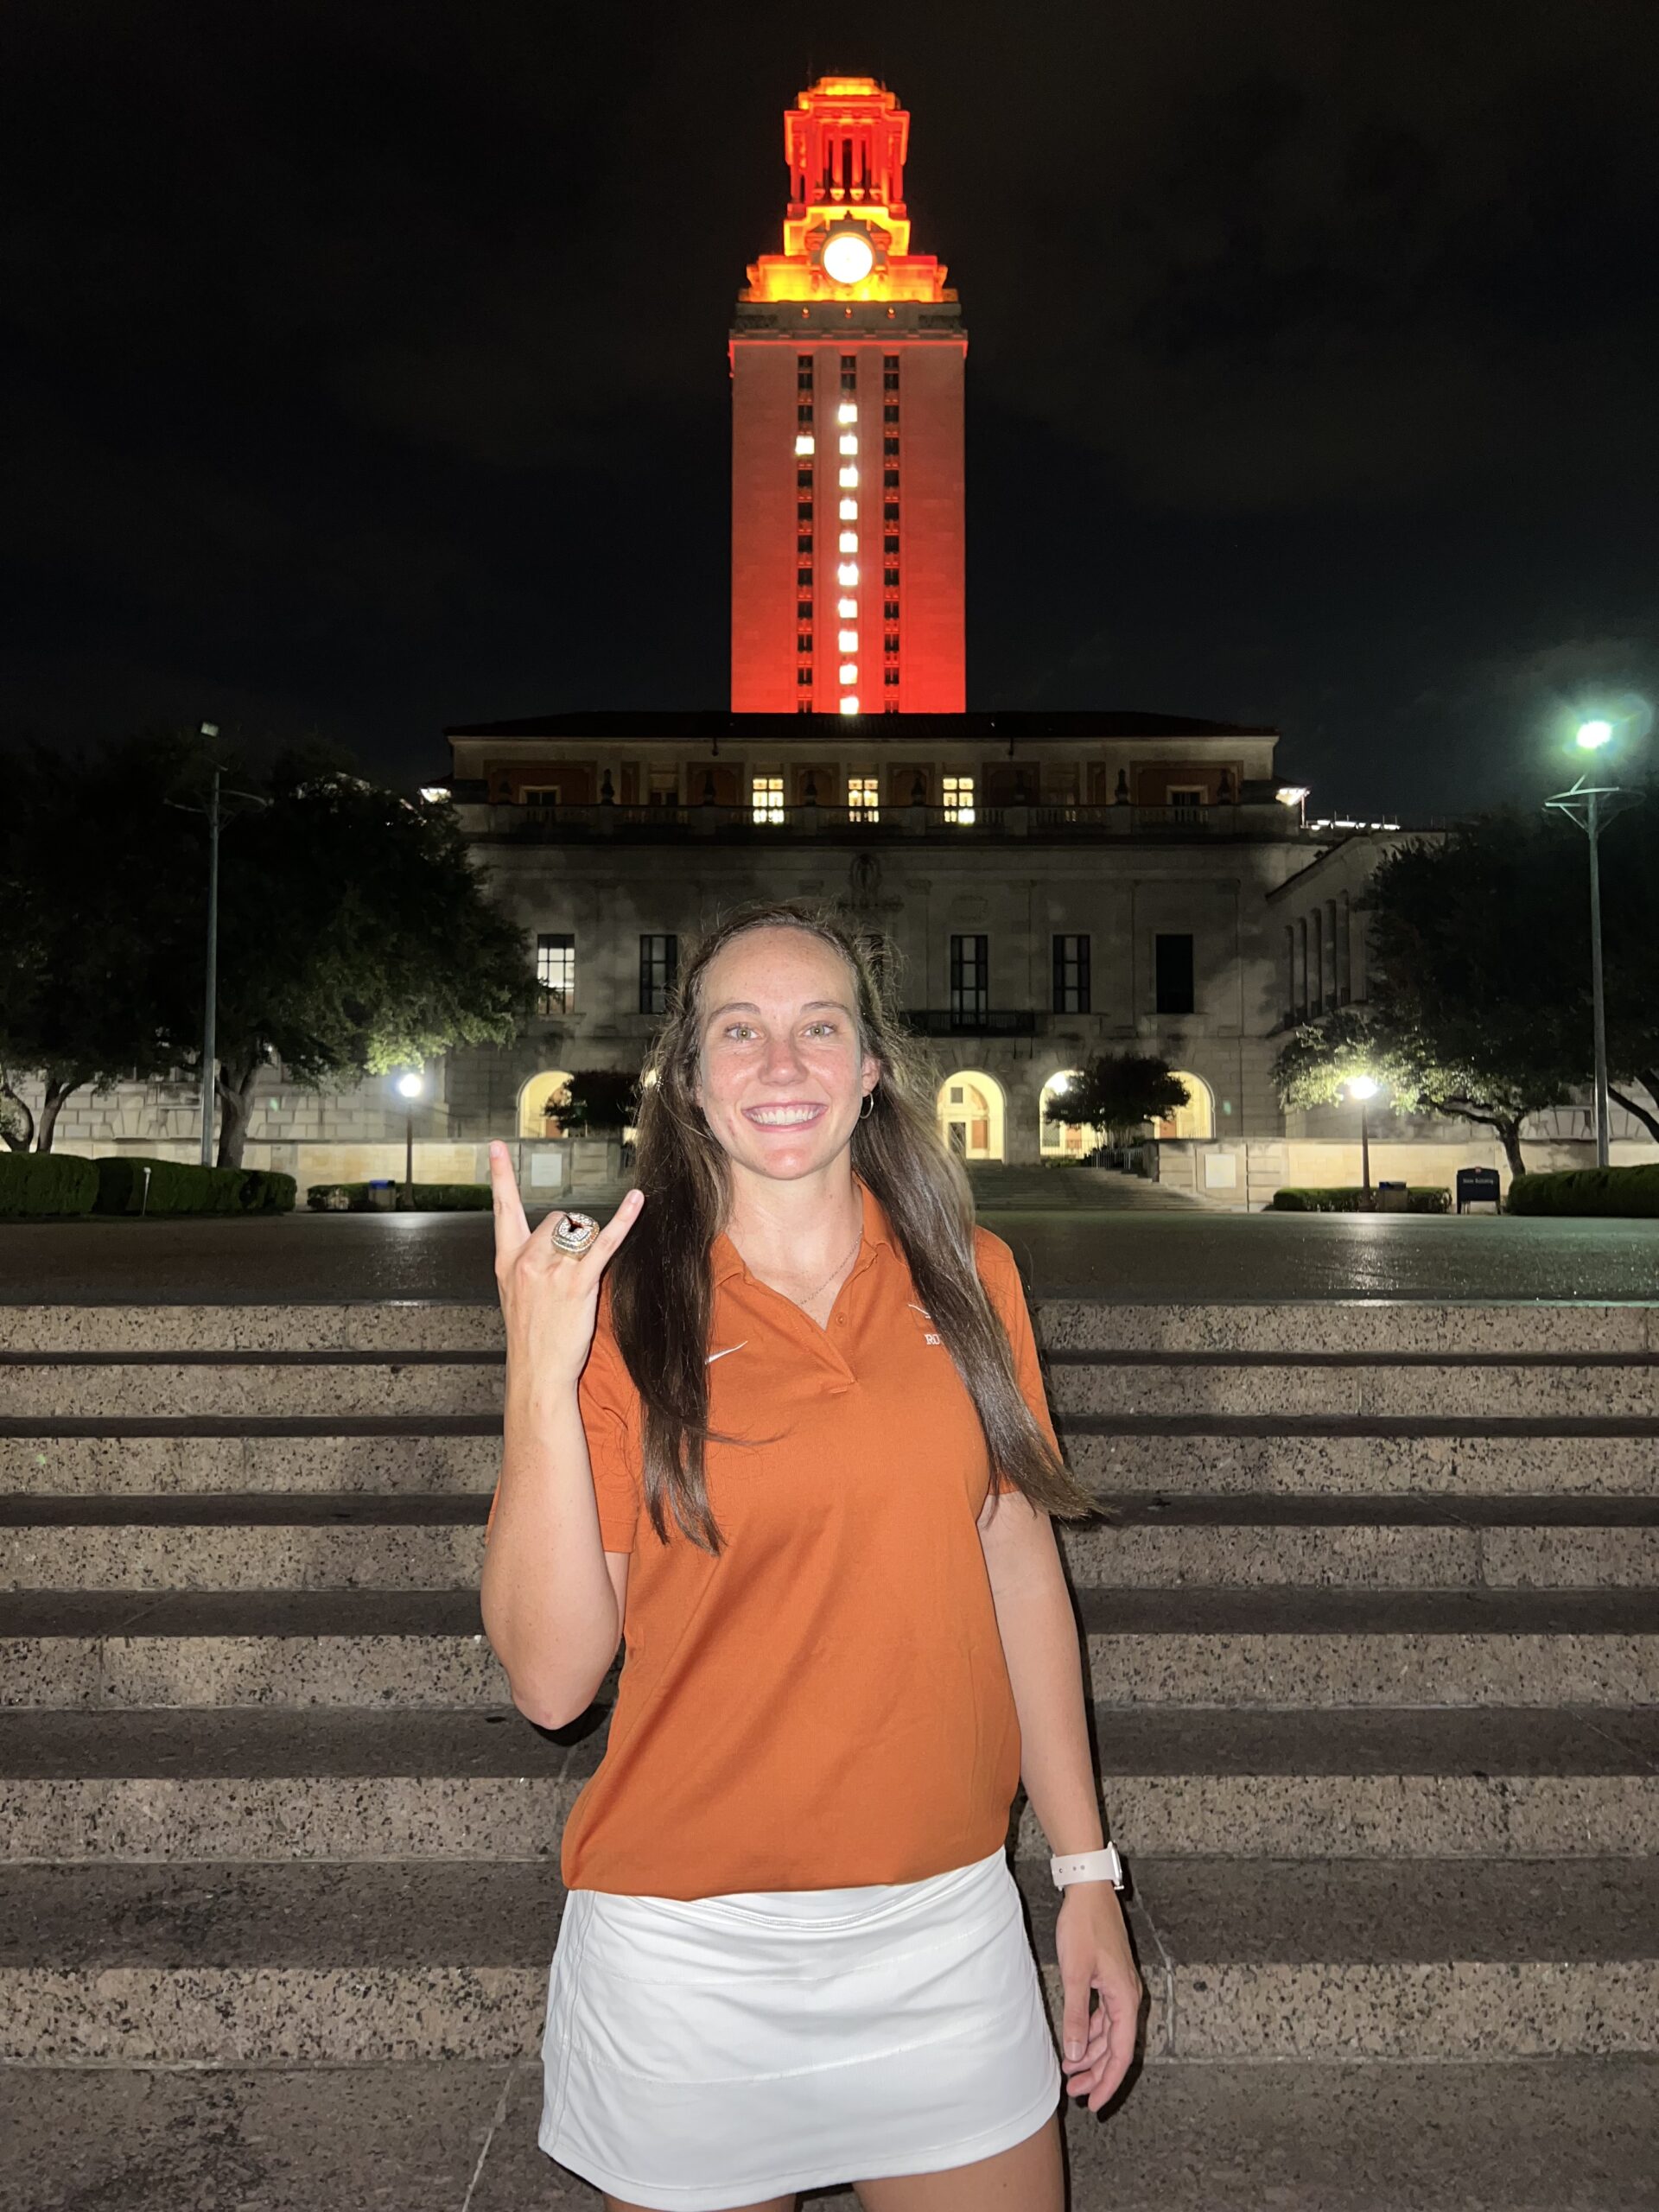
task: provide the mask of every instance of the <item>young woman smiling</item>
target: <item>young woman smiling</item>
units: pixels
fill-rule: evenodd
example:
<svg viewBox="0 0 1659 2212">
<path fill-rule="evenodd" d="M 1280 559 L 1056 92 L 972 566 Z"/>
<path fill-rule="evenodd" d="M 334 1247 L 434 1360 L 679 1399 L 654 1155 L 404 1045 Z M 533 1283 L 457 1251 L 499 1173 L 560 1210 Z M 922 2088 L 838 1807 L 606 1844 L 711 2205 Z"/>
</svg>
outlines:
<svg viewBox="0 0 1659 2212">
<path fill-rule="evenodd" d="M 938 1136 L 933 1068 L 891 1012 L 861 942 L 823 911 L 785 901 L 747 906 L 709 931 L 685 970 L 642 1075 L 634 1189 L 604 1229 L 556 1213 L 530 1232 L 503 1147 L 493 1147 L 498 1272 L 508 1342 L 505 1445 L 481 1589 L 486 1628 L 521 1711 L 545 1727 L 573 1722 L 627 1644 L 606 1753 L 565 1820 L 560 1861 L 568 1895 L 549 1978 L 540 2147 L 603 2191 L 609 2212 L 793 2212 L 798 2191 L 852 2181 L 865 2212 L 1061 2212 L 1060 2087 L 1100 2109 L 1130 2066 L 1141 1996 L 1093 1788 L 1079 1641 L 1051 1522 L 1096 1511 L 1059 1456 L 1020 1279 L 1008 1246 L 975 1223 L 967 1177 Z M 1021 1773 L 1064 1891 L 1057 1929 L 1067 2055 L 1058 2065 L 1006 1841 Z"/>
</svg>

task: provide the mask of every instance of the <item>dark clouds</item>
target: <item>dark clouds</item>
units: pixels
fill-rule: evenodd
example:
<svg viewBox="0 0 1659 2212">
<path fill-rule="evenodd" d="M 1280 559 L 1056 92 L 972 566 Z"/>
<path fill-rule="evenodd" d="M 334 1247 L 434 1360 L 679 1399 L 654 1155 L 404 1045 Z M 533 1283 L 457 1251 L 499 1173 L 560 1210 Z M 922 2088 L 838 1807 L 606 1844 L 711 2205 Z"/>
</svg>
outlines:
<svg viewBox="0 0 1659 2212">
<path fill-rule="evenodd" d="M 114 6 L 42 0 L 13 9 L 3 105 L 16 172 L 3 203 L 10 645 L 0 695 L 5 726 L 66 737 L 202 715 L 264 735 L 330 731 L 410 779 L 442 767 L 442 723 L 567 706 L 720 704 L 726 691 L 726 322 L 745 263 L 773 243 L 783 197 L 780 110 L 814 70 L 870 67 L 912 109 L 911 202 L 918 244 L 948 260 L 969 319 L 971 703 L 1145 708 L 1279 723 L 1283 772 L 1314 785 L 1316 810 L 1429 814 L 1536 784 L 1557 720 L 1601 689 L 1659 690 L 1654 641 L 1655 14 L 1647 0 L 1416 5 L 898 6 L 857 52 L 784 31 L 778 10 L 450 5 Z"/>
</svg>

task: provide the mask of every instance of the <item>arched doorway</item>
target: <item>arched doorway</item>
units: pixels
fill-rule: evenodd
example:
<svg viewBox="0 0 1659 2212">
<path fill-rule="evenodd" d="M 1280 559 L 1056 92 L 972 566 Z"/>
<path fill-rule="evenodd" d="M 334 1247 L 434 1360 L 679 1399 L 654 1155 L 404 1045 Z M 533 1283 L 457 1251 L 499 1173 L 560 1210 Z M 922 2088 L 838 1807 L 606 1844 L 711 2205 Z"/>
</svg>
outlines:
<svg viewBox="0 0 1659 2212">
<path fill-rule="evenodd" d="M 565 1132 L 556 1114 L 550 1116 L 545 1110 L 550 1099 L 563 1090 L 570 1079 L 570 1071 L 556 1070 L 539 1072 L 527 1081 L 519 1096 L 518 1134 L 521 1140 L 539 1140 L 562 1137 Z"/>
<path fill-rule="evenodd" d="M 942 1139 L 957 1156 L 969 1161 L 1001 1161 L 1005 1156 L 1005 1106 L 1001 1087 L 994 1077 L 981 1071 L 964 1070 L 948 1076 L 939 1089 L 936 1107 Z"/>
<path fill-rule="evenodd" d="M 1213 1095 L 1206 1082 L 1189 1071 L 1177 1070 L 1172 1071 L 1185 1086 L 1189 1095 L 1189 1104 L 1154 1122 L 1154 1134 L 1160 1139 L 1212 1140 L 1215 1135 Z"/>
<path fill-rule="evenodd" d="M 1081 1079 L 1082 1070 L 1065 1070 L 1052 1074 L 1043 1084 L 1039 1101 L 1039 1159 L 1064 1159 L 1086 1157 L 1108 1141 L 1107 1133 L 1087 1124 L 1065 1124 L 1048 1120 L 1046 1111 L 1048 1102 Z"/>
</svg>

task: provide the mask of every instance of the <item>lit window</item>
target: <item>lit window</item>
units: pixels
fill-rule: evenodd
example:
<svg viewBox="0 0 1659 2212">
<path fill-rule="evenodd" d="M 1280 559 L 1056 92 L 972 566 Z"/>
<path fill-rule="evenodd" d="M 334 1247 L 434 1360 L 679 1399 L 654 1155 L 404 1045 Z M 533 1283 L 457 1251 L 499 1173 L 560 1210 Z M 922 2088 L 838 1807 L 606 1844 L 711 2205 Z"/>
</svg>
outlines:
<svg viewBox="0 0 1659 2212">
<path fill-rule="evenodd" d="M 838 650 L 844 654 L 855 653 L 858 649 L 858 632 L 853 629 L 842 629 L 838 635 Z"/>
<path fill-rule="evenodd" d="M 839 533 L 838 550 L 842 554 L 855 554 L 858 549 L 858 537 L 855 531 L 847 530 Z"/>
<path fill-rule="evenodd" d="M 840 701 L 840 711 L 844 715 L 856 715 L 859 711 L 859 701 L 855 695 L 842 696 Z"/>
<path fill-rule="evenodd" d="M 838 480 L 841 487 L 844 489 L 855 488 L 859 481 L 859 474 L 856 465 L 849 464 L 841 467 Z"/>
<path fill-rule="evenodd" d="M 795 442 L 795 452 L 798 456 L 810 456 L 815 453 L 815 438 L 810 433 L 798 434 Z"/>
<path fill-rule="evenodd" d="M 946 820 L 968 824 L 974 823 L 974 779 L 969 775 L 954 776 L 947 774 L 943 778 L 943 802 Z"/>
<path fill-rule="evenodd" d="M 837 582 L 843 587 L 857 586 L 859 579 L 859 570 L 855 563 L 843 562 L 839 566 L 837 571 Z"/>
<path fill-rule="evenodd" d="M 855 423 L 857 419 L 857 407 L 855 403 L 843 398 L 839 404 L 837 411 L 837 419 L 840 423 L 846 424 Z"/>
<path fill-rule="evenodd" d="M 849 685 L 857 682 L 858 670 L 855 663 L 846 662 L 841 664 L 838 672 L 839 681 L 844 685 Z"/>
<path fill-rule="evenodd" d="M 858 611 L 856 600 L 848 597 L 840 600 L 837 604 L 837 613 L 840 618 L 848 620 L 855 619 Z"/>
<path fill-rule="evenodd" d="M 851 497 L 845 497 L 839 503 L 839 518 L 845 522 L 855 522 L 858 518 L 858 504 L 856 499 Z"/>
<path fill-rule="evenodd" d="M 847 802 L 850 812 L 860 821 L 874 823 L 879 822 L 878 785 L 875 777 L 849 777 L 847 786 Z"/>
<path fill-rule="evenodd" d="M 783 780 L 781 776 L 755 775 L 751 778 L 752 793 L 752 820 L 756 823 L 783 823 Z"/>
<path fill-rule="evenodd" d="M 848 431 L 842 434 L 839 440 L 839 451 L 844 455 L 855 455 L 858 451 L 858 440 L 855 432 Z"/>
</svg>

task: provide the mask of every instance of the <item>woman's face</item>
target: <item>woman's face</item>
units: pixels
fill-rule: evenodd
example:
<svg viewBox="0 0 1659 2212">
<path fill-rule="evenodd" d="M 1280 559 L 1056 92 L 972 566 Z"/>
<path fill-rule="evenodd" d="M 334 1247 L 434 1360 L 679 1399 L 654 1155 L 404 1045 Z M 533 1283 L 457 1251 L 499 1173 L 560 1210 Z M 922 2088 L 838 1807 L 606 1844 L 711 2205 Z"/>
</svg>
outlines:
<svg viewBox="0 0 1659 2212">
<path fill-rule="evenodd" d="M 734 1161 L 763 1176 L 791 1179 L 823 1166 L 848 1145 L 865 1096 L 879 1077 L 880 1062 L 858 1050 L 854 977 L 844 957 L 816 934 L 785 925 L 765 925 L 745 931 L 725 945 L 702 973 L 699 1074 L 692 1090 L 716 1139 Z"/>
</svg>

